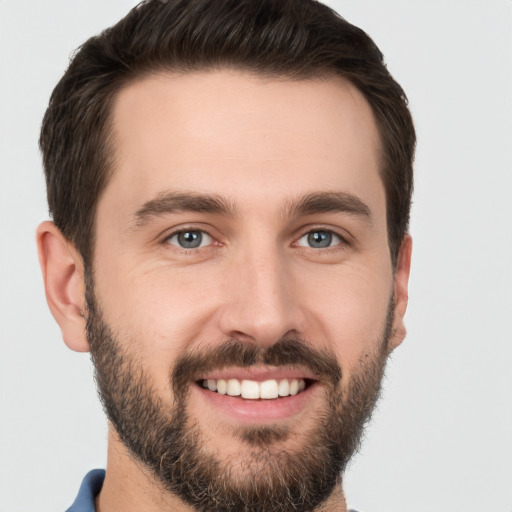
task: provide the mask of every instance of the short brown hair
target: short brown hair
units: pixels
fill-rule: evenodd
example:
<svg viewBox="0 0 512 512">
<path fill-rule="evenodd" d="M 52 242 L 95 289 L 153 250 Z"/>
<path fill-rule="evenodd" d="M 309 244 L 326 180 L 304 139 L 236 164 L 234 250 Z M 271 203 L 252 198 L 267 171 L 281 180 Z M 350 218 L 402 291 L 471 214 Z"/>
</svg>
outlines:
<svg viewBox="0 0 512 512">
<path fill-rule="evenodd" d="M 97 203 L 107 184 L 113 168 L 111 145 L 109 141 L 111 104 L 116 93 L 129 82 L 143 75 L 162 70 L 182 72 L 232 67 L 263 75 L 296 79 L 333 75 L 344 77 L 359 89 L 372 107 L 381 137 L 382 149 L 381 174 L 386 192 L 388 236 L 392 259 L 395 263 L 399 248 L 408 228 L 413 181 L 412 169 L 416 138 L 404 91 L 388 72 L 380 50 L 365 32 L 349 23 L 328 7 L 314 0 L 146 0 L 135 7 L 118 23 L 85 42 L 74 55 L 66 72 L 53 91 L 42 125 L 40 141 L 46 178 L 49 209 L 55 223 L 67 238 L 75 244 L 87 264 L 92 261 L 94 241 L 94 222 Z"/>
</svg>

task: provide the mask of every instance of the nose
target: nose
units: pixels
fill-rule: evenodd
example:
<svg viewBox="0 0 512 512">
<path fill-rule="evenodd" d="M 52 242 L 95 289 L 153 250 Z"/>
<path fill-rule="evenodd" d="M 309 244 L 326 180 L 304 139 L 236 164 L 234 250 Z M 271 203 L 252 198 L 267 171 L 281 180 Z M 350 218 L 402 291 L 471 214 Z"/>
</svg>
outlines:
<svg viewBox="0 0 512 512">
<path fill-rule="evenodd" d="M 305 316 L 291 266 L 285 254 L 276 247 L 269 246 L 266 250 L 260 246 L 257 250 L 249 250 L 237 256 L 235 262 L 231 261 L 227 277 L 224 281 L 226 299 L 220 313 L 220 328 L 225 336 L 255 343 L 264 346 L 269 346 L 285 336 L 300 336 L 305 326 Z"/>
</svg>

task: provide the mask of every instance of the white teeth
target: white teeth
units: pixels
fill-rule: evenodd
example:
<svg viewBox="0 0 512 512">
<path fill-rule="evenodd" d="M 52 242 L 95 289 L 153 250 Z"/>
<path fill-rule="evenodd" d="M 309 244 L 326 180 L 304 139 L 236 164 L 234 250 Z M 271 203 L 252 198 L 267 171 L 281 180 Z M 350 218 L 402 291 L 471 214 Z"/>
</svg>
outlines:
<svg viewBox="0 0 512 512">
<path fill-rule="evenodd" d="M 241 392 L 241 387 L 240 382 L 236 379 L 229 379 L 227 382 L 227 394 L 231 396 L 239 396 Z"/>
<path fill-rule="evenodd" d="M 278 388 L 278 384 L 276 380 L 268 380 L 260 383 L 260 397 L 263 399 L 273 399 L 279 397 Z"/>
<path fill-rule="evenodd" d="M 281 397 L 293 396 L 305 390 L 306 384 L 305 379 L 295 379 L 289 380 L 285 379 L 277 381 L 273 379 L 260 382 L 251 380 L 223 379 L 213 380 L 215 379 L 206 379 L 201 382 L 203 387 L 223 395 L 240 396 L 245 399 L 274 399 Z"/>
<path fill-rule="evenodd" d="M 246 399 L 256 399 L 260 398 L 260 386 L 257 381 L 243 380 L 241 384 L 241 396 Z"/>
<path fill-rule="evenodd" d="M 243 380 L 242 383 L 241 390 L 242 398 L 249 398 L 253 400 L 257 400 L 260 396 L 260 385 L 256 381 L 252 380 Z"/>
<path fill-rule="evenodd" d="M 289 396 L 289 382 L 286 380 L 282 380 L 281 382 L 280 380 L 278 392 L 279 396 Z"/>
<path fill-rule="evenodd" d="M 227 382 L 223 379 L 218 379 L 217 382 L 217 392 L 224 395 L 227 393 Z"/>
</svg>

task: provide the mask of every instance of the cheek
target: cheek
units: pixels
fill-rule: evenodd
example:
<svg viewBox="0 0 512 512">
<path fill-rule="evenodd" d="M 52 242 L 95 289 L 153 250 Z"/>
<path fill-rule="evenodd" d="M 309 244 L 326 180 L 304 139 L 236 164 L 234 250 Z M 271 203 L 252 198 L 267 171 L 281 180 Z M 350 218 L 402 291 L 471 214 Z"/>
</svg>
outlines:
<svg viewBox="0 0 512 512">
<path fill-rule="evenodd" d="M 169 375 L 177 358 L 194 344 L 206 342 L 215 336 L 209 320 L 214 309 L 213 299 L 214 279 L 198 273 L 190 267 L 180 270 L 165 268 L 160 265 L 142 266 L 135 271 L 133 265 L 123 264 L 122 258 L 114 265 L 105 264 L 102 269 L 96 272 L 96 295 L 101 298 L 100 303 L 104 318 L 112 328 L 118 339 L 149 368 L 157 388 L 169 387 Z"/>
<path fill-rule="evenodd" d="M 309 287 L 307 309 L 310 320 L 311 331 L 305 336 L 314 343 L 317 337 L 323 338 L 329 347 L 337 356 L 343 370 L 349 373 L 358 366 L 365 354 L 374 353 L 379 350 L 385 330 L 390 298 L 392 291 L 392 280 L 391 271 L 376 265 L 373 272 L 368 272 L 368 268 L 346 267 L 331 271 L 327 276 L 315 275 L 315 286 Z"/>
</svg>

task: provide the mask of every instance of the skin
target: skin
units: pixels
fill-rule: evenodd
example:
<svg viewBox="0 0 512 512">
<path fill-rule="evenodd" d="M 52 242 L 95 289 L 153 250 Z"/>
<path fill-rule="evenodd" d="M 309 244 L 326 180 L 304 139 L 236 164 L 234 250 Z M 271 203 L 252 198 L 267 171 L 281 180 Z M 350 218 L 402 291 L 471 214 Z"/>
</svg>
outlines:
<svg viewBox="0 0 512 512">
<path fill-rule="evenodd" d="M 354 86 L 339 78 L 297 81 L 266 79 L 231 70 L 178 75 L 158 73 L 132 83 L 119 92 L 113 107 L 115 171 L 100 200 L 96 215 L 94 265 L 95 293 L 106 319 L 127 352 L 138 357 L 165 405 L 172 406 L 173 393 L 169 383 L 169 371 L 182 353 L 220 344 L 230 337 L 268 347 L 284 335 L 300 336 L 316 347 L 333 353 L 342 369 L 344 387 L 367 355 L 376 353 L 391 296 L 396 303 L 389 353 L 403 340 L 411 248 L 411 238 L 405 237 L 395 270 L 392 266 L 387 239 L 385 190 L 379 174 L 380 141 L 370 106 Z M 38 228 L 38 243 L 48 302 L 68 346 L 77 351 L 89 350 L 85 336 L 83 263 L 79 254 L 51 222 L 45 222 Z M 174 509 L 189 510 L 182 502 L 162 491 L 158 482 L 129 455 L 110 427 L 107 476 L 96 505 L 101 512 Z M 221 450 L 235 465 L 251 455 L 250 448 L 232 433 L 243 420 L 208 402 L 197 388 L 190 389 L 189 408 L 198 424 L 210 454 Z M 168 193 L 223 196 L 233 212 L 171 211 L 138 219 L 136 215 L 147 203 Z M 300 410 L 279 420 L 294 433 L 277 448 L 292 450 L 307 440 L 307 431 L 325 407 L 327 397 L 319 386 Z M 340 211 L 294 212 L 290 207 L 309 195 L 320 193 L 351 194 L 367 207 L 368 215 Z M 188 251 L 179 247 L 173 234 L 183 228 L 206 231 L 210 237 L 202 247 Z M 319 229 L 337 234 L 329 248 L 308 247 L 306 234 Z M 330 496 L 324 510 L 347 510 L 341 487 Z M 248 420 L 261 424 L 267 420 Z"/>
</svg>

